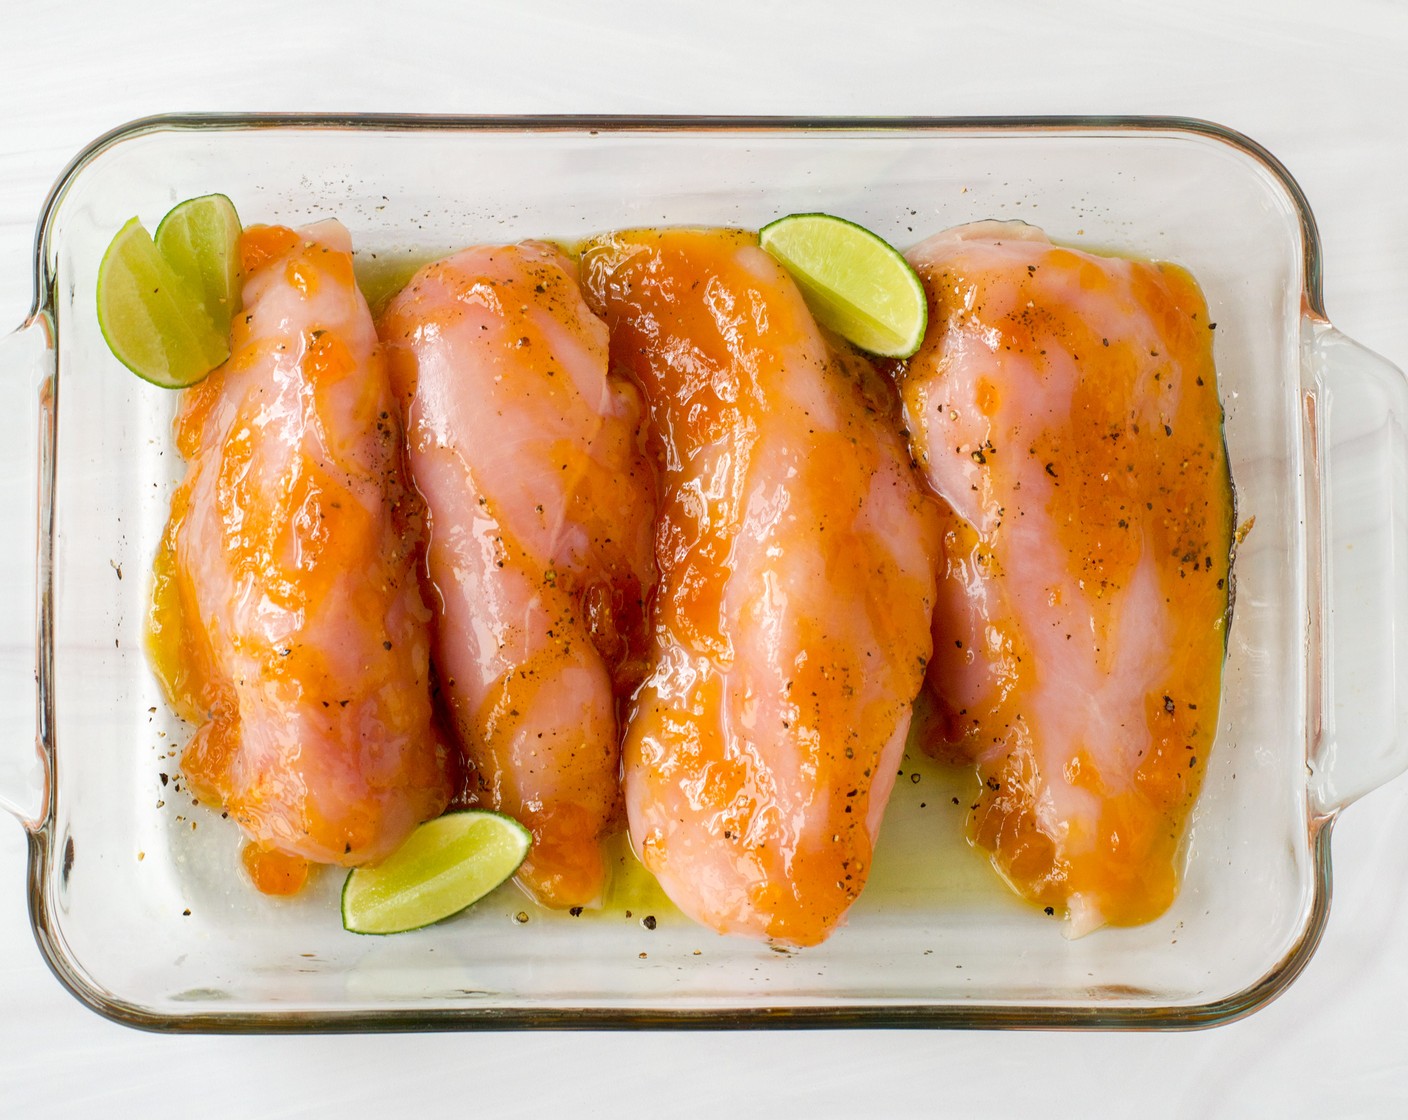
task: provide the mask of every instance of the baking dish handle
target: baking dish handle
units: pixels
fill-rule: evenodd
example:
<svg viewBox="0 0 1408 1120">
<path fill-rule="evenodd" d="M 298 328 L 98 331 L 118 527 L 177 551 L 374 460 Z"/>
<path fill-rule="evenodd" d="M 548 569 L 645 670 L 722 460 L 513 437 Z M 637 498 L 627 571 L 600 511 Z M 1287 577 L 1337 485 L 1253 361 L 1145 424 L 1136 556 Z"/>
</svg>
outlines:
<svg viewBox="0 0 1408 1120">
<path fill-rule="evenodd" d="M 29 830 L 38 829 L 47 817 L 50 781 L 43 685 L 49 678 L 41 659 L 50 613 L 36 592 L 42 581 L 47 588 L 49 528 L 47 466 L 52 465 L 54 336 L 49 318 L 38 313 L 16 332 L 0 339 L 0 422 L 9 425 L 5 440 L 0 441 L 0 498 L 0 635 L 0 806 L 15 815 Z"/>
<path fill-rule="evenodd" d="M 1321 520 L 1321 599 L 1318 621 L 1326 671 L 1321 694 L 1320 726 L 1311 757 L 1309 791 L 1313 811 L 1329 815 L 1408 769 L 1408 382 L 1403 372 L 1318 318 L 1307 317 L 1302 335 L 1313 458 L 1318 464 L 1318 494 L 1311 495 Z"/>
</svg>

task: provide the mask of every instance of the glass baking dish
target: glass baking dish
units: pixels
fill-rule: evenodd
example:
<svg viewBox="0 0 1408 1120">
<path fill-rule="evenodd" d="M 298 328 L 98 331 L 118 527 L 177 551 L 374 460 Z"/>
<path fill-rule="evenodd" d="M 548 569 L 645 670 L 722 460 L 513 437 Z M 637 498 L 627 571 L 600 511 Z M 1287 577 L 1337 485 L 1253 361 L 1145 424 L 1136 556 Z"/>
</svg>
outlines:
<svg viewBox="0 0 1408 1120">
<path fill-rule="evenodd" d="M 29 907 L 38 944 L 59 979 L 88 1006 L 123 1023 L 166 1030 L 299 1031 L 536 1027 L 937 1026 L 1184 1027 L 1223 1023 L 1263 1005 L 1292 981 L 1314 951 L 1330 906 L 1330 829 L 1341 808 L 1408 766 L 1403 680 L 1408 666 L 1408 385 L 1400 372 L 1335 331 L 1322 313 L 1318 234 L 1302 192 L 1273 156 L 1218 125 L 1175 119 L 862 120 L 184 116 L 141 120 L 98 139 L 76 158 L 53 190 L 37 228 L 34 315 L 0 346 L 4 414 L 2 688 L 0 799 L 29 832 Z M 507 886 L 459 919 L 400 938 L 359 938 L 340 929 L 332 872 L 295 900 L 262 898 L 238 874 L 236 829 L 182 791 L 176 759 L 187 732 L 164 706 L 141 647 L 149 570 L 180 463 L 168 437 L 175 398 L 132 377 L 108 354 L 94 318 L 94 277 L 108 238 L 133 213 L 153 224 L 177 200 L 213 191 L 229 194 L 246 220 L 298 224 L 336 216 L 350 228 L 362 262 L 373 270 L 470 243 L 545 236 L 570 241 L 614 227 L 662 224 L 759 225 L 788 211 L 827 210 L 858 220 L 903 247 L 945 227 L 980 218 L 1022 218 L 1073 245 L 1178 261 L 1200 280 L 1211 306 L 1239 521 L 1252 527 L 1240 548 L 1218 739 L 1187 847 L 1186 879 L 1174 907 L 1155 923 L 1067 940 L 1049 918 L 1012 898 L 962 838 L 955 774 L 906 758 L 866 893 L 828 944 L 796 953 L 717 936 L 685 920 L 640 878 L 626 873 L 600 913 L 544 914 Z"/>
</svg>

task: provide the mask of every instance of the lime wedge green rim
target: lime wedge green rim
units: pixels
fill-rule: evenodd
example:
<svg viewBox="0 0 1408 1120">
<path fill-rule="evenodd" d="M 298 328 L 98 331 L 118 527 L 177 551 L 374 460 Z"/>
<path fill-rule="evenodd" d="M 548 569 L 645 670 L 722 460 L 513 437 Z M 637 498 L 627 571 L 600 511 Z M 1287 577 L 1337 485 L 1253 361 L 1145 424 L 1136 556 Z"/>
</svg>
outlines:
<svg viewBox="0 0 1408 1120">
<path fill-rule="evenodd" d="M 488 895 L 514 875 L 527 855 L 533 841 L 530 831 L 513 817 L 489 810 L 470 809 L 451 812 L 420 824 L 397 850 L 378 864 L 354 868 L 346 875 L 341 894 L 340 910 L 345 931 L 366 936 L 386 936 L 425 928 L 455 917 Z M 500 846 L 493 866 L 484 869 L 471 866 L 478 853 L 473 851 L 440 866 L 432 876 L 416 880 L 413 866 L 418 859 L 434 868 L 433 852 L 422 854 L 417 848 L 438 842 L 448 845 L 478 824 L 496 825 L 495 838 L 509 842 Z M 348 912 L 355 904 L 359 885 L 366 891 L 376 891 L 378 878 L 386 875 L 407 877 L 405 884 L 392 884 L 393 901 L 384 909 L 395 912 L 399 906 L 409 917 L 405 922 L 381 923 L 384 928 L 367 928 L 375 924 Z M 428 909 L 413 895 L 426 884 L 464 873 L 470 878 L 466 888 L 456 893 L 451 904 Z M 408 895 L 397 902 L 393 898 L 398 892 Z M 416 913 L 418 903 L 423 911 Z"/>
<path fill-rule="evenodd" d="M 239 280 L 239 239 L 242 227 L 238 213 L 232 201 L 225 194 L 213 193 L 185 200 L 170 209 L 158 224 L 152 236 L 156 248 L 195 294 L 219 333 L 228 335 L 231 322 L 240 309 L 241 295 Z"/>
<path fill-rule="evenodd" d="M 197 298 L 162 256 L 136 217 L 125 223 L 110 242 L 99 265 L 96 288 L 96 309 L 99 329 L 112 354 L 141 378 L 164 388 L 180 388 L 198 382 L 228 357 L 228 335 L 218 333 Z"/>
<path fill-rule="evenodd" d="M 928 300 L 922 282 L 901 252 L 874 232 L 846 218 L 823 212 L 800 212 L 777 219 L 759 229 L 759 244 L 787 268 L 819 322 L 861 349 L 884 358 L 908 358 L 921 346 L 927 328 Z M 824 262 L 814 253 L 804 251 L 833 240 L 835 252 Z M 852 258 L 853 272 L 841 268 L 839 276 L 834 266 L 837 258 Z"/>
</svg>

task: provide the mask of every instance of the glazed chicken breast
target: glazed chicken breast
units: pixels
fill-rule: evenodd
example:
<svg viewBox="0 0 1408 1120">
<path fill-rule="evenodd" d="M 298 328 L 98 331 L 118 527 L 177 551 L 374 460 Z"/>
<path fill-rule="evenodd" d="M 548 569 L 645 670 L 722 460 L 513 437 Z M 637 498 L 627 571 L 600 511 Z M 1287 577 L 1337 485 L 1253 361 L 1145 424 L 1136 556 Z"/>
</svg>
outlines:
<svg viewBox="0 0 1408 1120">
<path fill-rule="evenodd" d="M 646 230 L 609 236 L 585 247 L 582 260 L 589 297 L 611 327 L 612 358 L 641 385 L 648 411 L 647 440 L 663 481 L 654 548 L 661 578 L 653 606 L 649 674 L 634 700 L 623 748 L 626 802 L 634 850 L 683 912 L 715 930 L 800 946 L 818 944 L 834 930 L 862 890 L 929 653 L 936 533 L 933 510 L 911 468 L 894 416 L 866 388 L 870 365 L 824 338 L 787 273 L 746 234 L 734 231 Z"/>
<path fill-rule="evenodd" d="M 389 855 L 418 823 L 443 811 L 452 790 L 450 755 L 431 715 L 429 617 L 415 573 L 413 513 L 402 476 L 402 444 L 390 384 L 368 309 L 353 280 L 350 239 L 342 226 L 330 221 L 301 232 L 281 227 L 253 227 L 242 236 L 244 310 L 233 325 L 231 358 L 181 398 L 176 443 L 187 464 L 158 556 L 150 633 L 154 665 L 177 712 L 200 727 L 182 755 L 182 771 L 199 801 L 223 807 L 253 840 L 244 859 L 257 885 L 276 894 L 298 889 L 311 862 L 354 865 Z"/>
<path fill-rule="evenodd" d="M 435 665 L 458 739 L 476 774 L 470 790 L 474 803 L 510 814 L 532 829 L 533 845 L 518 879 L 544 905 L 561 908 L 592 904 L 603 894 L 607 870 L 601 845 L 620 822 L 618 701 L 641 679 L 644 601 L 654 583 L 651 537 L 654 505 L 654 475 L 639 446 L 640 397 L 633 385 L 608 373 L 607 329 L 582 300 L 575 264 L 548 244 L 473 247 L 422 270 L 390 304 L 379 323 L 405 423 L 413 478 L 426 503 L 429 530 L 428 573 L 436 609 Z"/>
<path fill-rule="evenodd" d="M 930 295 L 929 333 L 900 380 L 912 451 L 934 491 L 948 505 L 929 679 L 937 710 L 925 745 L 939 756 L 974 760 L 980 782 L 969 815 L 969 835 L 1019 893 L 1068 917 L 1070 932 L 1147 921 L 1167 909 L 1177 888 L 1179 852 L 1216 730 L 1229 598 L 1232 498 L 1206 304 L 1192 278 L 1178 267 L 1094 255 L 1053 245 L 1037 230 L 1019 223 L 982 223 L 937 235 L 907 254 Z"/>
</svg>

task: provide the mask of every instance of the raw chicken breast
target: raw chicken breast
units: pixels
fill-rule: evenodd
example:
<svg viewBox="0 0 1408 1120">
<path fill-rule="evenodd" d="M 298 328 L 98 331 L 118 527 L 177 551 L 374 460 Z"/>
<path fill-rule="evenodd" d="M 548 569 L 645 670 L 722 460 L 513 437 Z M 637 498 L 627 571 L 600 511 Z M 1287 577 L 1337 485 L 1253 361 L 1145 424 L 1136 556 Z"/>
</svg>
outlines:
<svg viewBox="0 0 1408 1120">
<path fill-rule="evenodd" d="M 601 845 L 620 817 L 617 699 L 640 681 L 644 597 L 655 582 L 650 549 L 655 481 L 639 445 L 640 401 L 634 386 L 607 374 L 607 328 L 583 303 L 574 263 L 545 243 L 512 246 L 471 248 L 421 271 L 392 302 L 380 322 L 408 432 L 412 475 L 429 508 L 429 574 L 439 604 L 434 663 L 462 746 L 478 775 L 472 789 L 475 802 L 510 814 L 531 828 L 535 841 L 518 878 L 545 906 L 591 905 L 602 893 L 607 873 Z"/>
<path fill-rule="evenodd" d="M 929 681 L 938 704 L 930 750 L 975 761 L 982 785 L 970 812 L 970 835 L 1017 891 L 1038 904 L 1067 912 L 1071 933 L 1150 920 L 1170 906 L 1178 881 L 1178 854 L 1216 730 L 1227 614 L 1232 508 L 1206 305 L 1193 279 L 1174 266 L 1103 257 L 1054 246 L 1039 231 L 1019 223 L 982 223 L 938 235 L 907 254 L 930 294 L 928 337 L 900 379 L 912 449 L 935 492 L 950 504 Z"/>
<path fill-rule="evenodd" d="M 745 233 L 666 230 L 623 233 L 588 245 L 582 259 L 590 296 L 612 329 L 612 357 L 639 379 L 649 410 L 648 440 L 664 475 L 655 553 L 662 577 L 655 601 L 651 672 L 635 699 L 623 749 L 629 829 L 637 853 L 681 910 L 713 929 L 802 946 L 820 943 L 837 925 L 863 888 L 929 651 L 937 528 L 890 411 L 862 390 L 873 373 L 865 361 L 842 355 L 823 337 L 786 272 Z"/>
<path fill-rule="evenodd" d="M 301 232 L 279 227 L 252 228 L 243 235 L 244 313 L 235 318 L 229 362 L 183 396 L 176 428 L 177 446 L 188 463 L 157 560 L 151 635 L 154 664 L 178 713 L 201 725 L 182 757 L 182 771 L 200 801 L 223 806 L 255 842 L 245 861 L 259 886 L 279 894 L 297 888 L 307 871 L 301 860 L 351 865 L 383 858 L 420 822 L 443 811 L 453 788 L 448 752 L 432 721 L 429 614 L 420 596 L 413 555 L 414 525 L 402 477 L 402 445 L 389 383 L 370 315 L 353 279 L 349 236 L 331 221 Z"/>
</svg>

